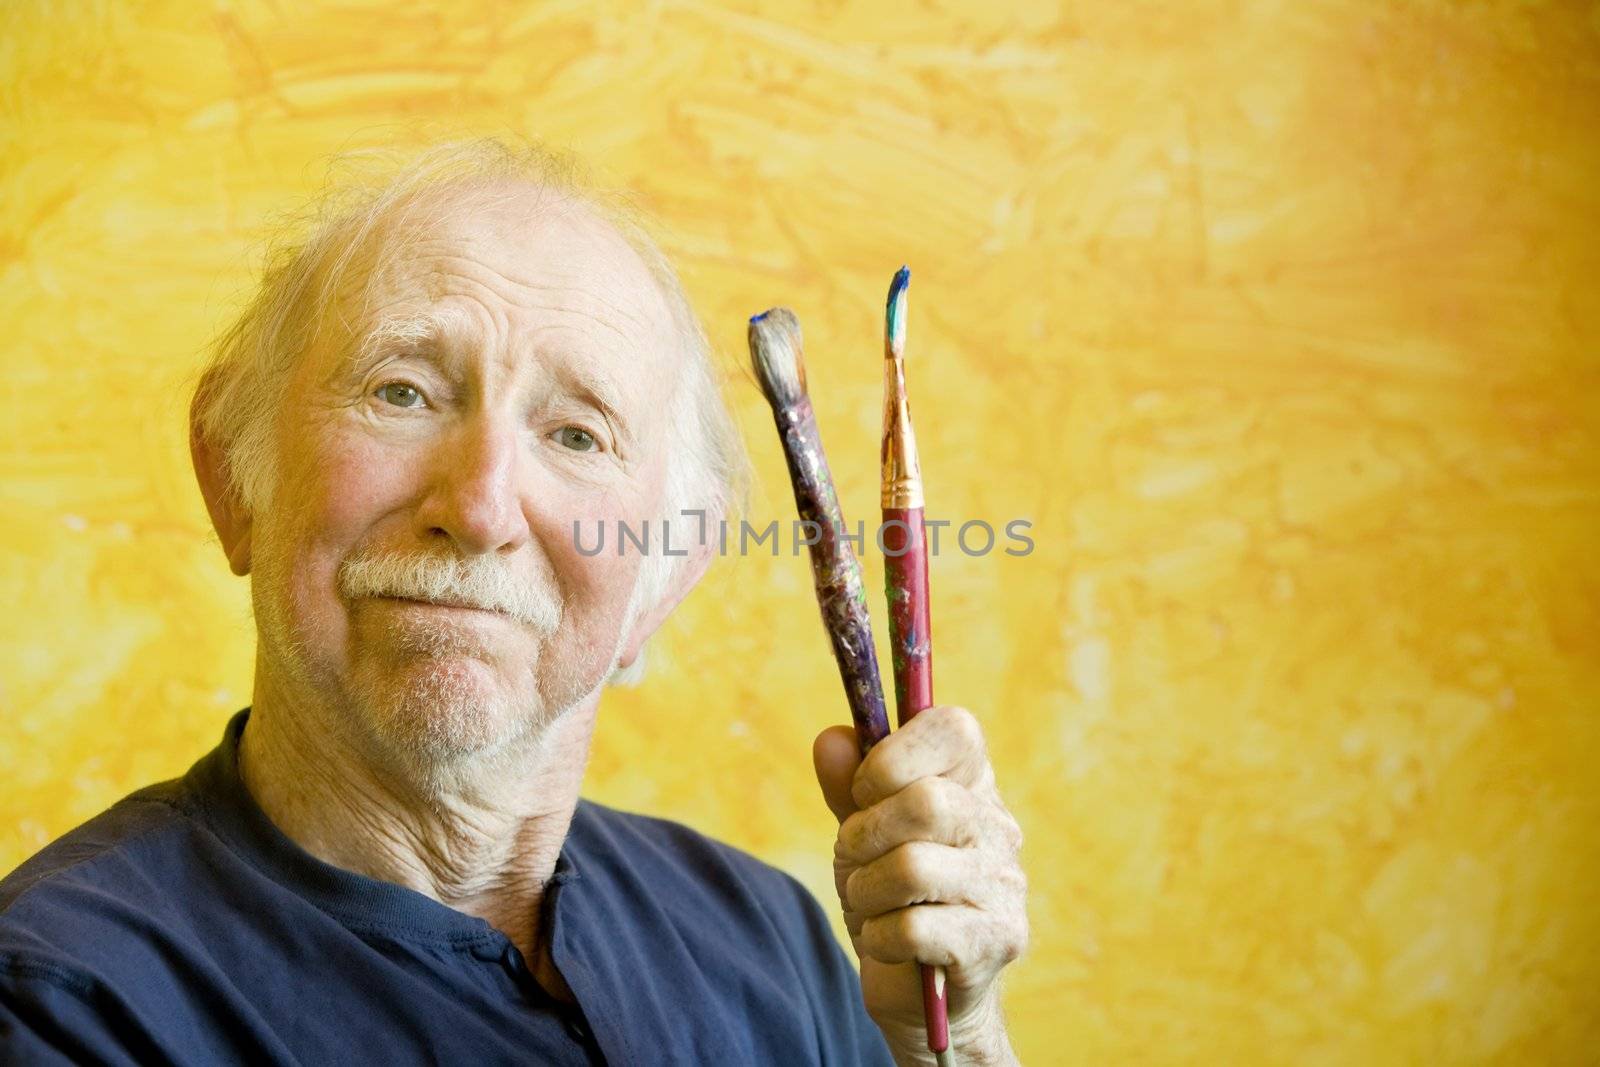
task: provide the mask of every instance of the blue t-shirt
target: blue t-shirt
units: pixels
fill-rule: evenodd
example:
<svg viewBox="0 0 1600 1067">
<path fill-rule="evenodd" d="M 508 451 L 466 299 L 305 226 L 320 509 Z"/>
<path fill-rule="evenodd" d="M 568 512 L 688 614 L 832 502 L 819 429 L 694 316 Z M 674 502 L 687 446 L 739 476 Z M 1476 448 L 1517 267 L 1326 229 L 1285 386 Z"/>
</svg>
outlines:
<svg viewBox="0 0 1600 1067">
<path fill-rule="evenodd" d="M 890 1063 L 885 1042 L 864 1011 L 857 975 L 814 898 L 795 880 L 745 854 L 677 825 L 580 801 L 542 905 L 553 958 L 578 1005 L 560 1005 L 538 986 L 516 947 L 489 924 L 405 888 L 323 864 L 283 835 L 252 800 L 237 770 L 238 745 L 249 709 L 231 718 L 221 743 L 182 778 L 141 789 L 44 849 L 0 883 L 0 1062 L 127 1064 L 820 1064 Z"/>
</svg>

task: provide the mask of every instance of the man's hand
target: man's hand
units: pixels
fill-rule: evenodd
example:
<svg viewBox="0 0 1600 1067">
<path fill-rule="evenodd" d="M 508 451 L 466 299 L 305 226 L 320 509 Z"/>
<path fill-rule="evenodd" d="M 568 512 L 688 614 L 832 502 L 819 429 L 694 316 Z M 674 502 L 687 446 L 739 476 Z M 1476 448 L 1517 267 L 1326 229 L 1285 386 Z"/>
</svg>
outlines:
<svg viewBox="0 0 1600 1067">
<path fill-rule="evenodd" d="M 835 847 L 835 877 L 847 927 L 861 964 L 865 1004 L 899 1063 L 933 1062 L 926 1046 L 918 962 L 946 966 L 951 1047 L 961 1065 L 1015 1062 L 1000 1013 L 998 979 L 1001 969 L 1021 954 L 1027 944 L 1026 881 L 1018 860 L 1022 833 L 998 795 L 982 732 L 975 718 L 961 707 L 937 706 L 924 711 L 861 759 L 852 727 L 832 726 L 815 739 L 813 758 L 825 800 L 841 824 Z"/>
</svg>

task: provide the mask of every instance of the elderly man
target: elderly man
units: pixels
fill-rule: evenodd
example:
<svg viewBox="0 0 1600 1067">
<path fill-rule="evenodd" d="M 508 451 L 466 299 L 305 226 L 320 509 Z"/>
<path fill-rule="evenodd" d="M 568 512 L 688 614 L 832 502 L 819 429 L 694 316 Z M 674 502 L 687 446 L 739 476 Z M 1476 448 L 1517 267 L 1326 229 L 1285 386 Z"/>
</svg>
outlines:
<svg viewBox="0 0 1600 1067">
<path fill-rule="evenodd" d="M 954 1059 L 963 1064 L 1011 1062 L 996 978 L 1027 940 L 1017 827 L 1000 801 L 974 718 L 958 708 L 932 709 L 859 761 L 848 728 L 825 730 L 813 750 L 821 792 L 838 820 L 836 882 L 861 971 L 858 979 L 815 902 L 788 876 L 680 826 L 578 799 L 601 692 L 704 573 L 712 540 L 686 556 L 579 552 L 574 522 L 639 522 L 699 509 L 722 515 L 737 495 L 743 455 L 715 387 L 704 340 L 671 270 L 637 225 L 546 154 L 475 143 L 433 150 L 376 188 L 330 200 L 309 237 L 273 258 L 259 295 L 224 339 L 194 398 L 191 443 L 199 485 L 233 572 L 249 576 L 259 638 L 253 701 L 185 777 L 138 791 L 43 850 L 0 884 L 0 1059 L 22 1062 L 167 1063 L 925 1063 L 916 960 L 947 966 Z"/>
</svg>

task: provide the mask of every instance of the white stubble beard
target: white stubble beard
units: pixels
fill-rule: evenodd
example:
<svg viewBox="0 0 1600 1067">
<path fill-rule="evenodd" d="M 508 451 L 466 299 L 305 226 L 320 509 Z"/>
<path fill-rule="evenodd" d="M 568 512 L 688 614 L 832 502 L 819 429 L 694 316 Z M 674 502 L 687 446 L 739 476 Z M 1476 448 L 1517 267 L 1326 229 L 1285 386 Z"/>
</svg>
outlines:
<svg viewBox="0 0 1600 1067">
<path fill-rule="evenodd" d="M 483 637 L 473 627 L 449 620 L 407 619 L 403 624 L 388 622 L 379 648 L 397 657 L 382 663 L 378 649 L 358 649 L 351 634 L 345 639 L 353 657 L 347 674 L 313 659 L 307 633 L 319 622 L 293 607 L 287 553 L 278 548 L 293 541 L 293 531 L 258 528 L 257 557 L 252 593 L 266 668 L 280 673 L 280 679 L 335 720 L 325 726 L 342 732 L 434 796 L 477 778 L 537 757 L 547 744 L 552 726 L 590 698 L 617 666 L 639 607 L 643 582 L 636 579 L 616 641 L 597 685 L 578 677 L 579 668 L 546 661 L 562 612 L 529 629 L 537 635 L 535 651 L 519 669 L 527 670 L 529 699 L 509 690 L 493 667 Z M 381 587 L 397 580 L 380 566 L 364 585 Z M 541 612 L 529 606 L 526 614 L 536 618 Z"/>
</svg>

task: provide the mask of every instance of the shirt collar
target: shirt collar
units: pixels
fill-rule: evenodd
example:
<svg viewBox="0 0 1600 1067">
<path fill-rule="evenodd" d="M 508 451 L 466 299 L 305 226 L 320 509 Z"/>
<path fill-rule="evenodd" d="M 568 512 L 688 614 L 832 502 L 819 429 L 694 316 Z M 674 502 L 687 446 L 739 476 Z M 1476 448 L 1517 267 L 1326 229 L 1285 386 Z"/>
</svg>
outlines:
<svg viewBox="0 0 1600 1067">
<path fill-rule="evenodd" d="M 245 707 L 229 719 L 219 745 L 195 763 L 184 778 L 185 797 L 195 815 L 212 828 L 234 851 L 266 876 L 334 916 L 350 928 L 407 940 L 466 946 L 507 943 L 507 938 L 483 919 L 460 912 L 407 887 L 350 872 L 317 859 L 285 835 L 262 810 L 246 788 L 238 767 L 239 744 L 251 710 Z M 555 906 L 554 898 L 570 896 L 570 884 L 578 878 L 585 828 L 590 821 L 582 799 L 560 853 L 547 892 L 547 906 Z"/>
</svg>

